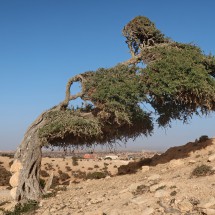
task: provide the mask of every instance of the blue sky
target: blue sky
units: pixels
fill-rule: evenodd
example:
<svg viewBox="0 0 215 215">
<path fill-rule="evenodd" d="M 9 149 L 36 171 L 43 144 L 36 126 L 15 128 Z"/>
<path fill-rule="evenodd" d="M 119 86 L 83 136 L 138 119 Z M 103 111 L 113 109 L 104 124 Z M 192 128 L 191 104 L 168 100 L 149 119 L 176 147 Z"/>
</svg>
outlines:
<svg viewBox="0 0 215 215">
<path fill-rule="evenodd" d="M 0 0 L 0 117 L 0 150 L 13 150 L 19 145 L 26 129 L 41 112 L 57 104 L 64 99 L 65 86 L 68 79 L 76 74 L 102 67 L 110 67 L 130 58 L 129 52 L 121 32 L 124 25 L 139 14 L 150 18 L 162 32 L 176 41 L 188 43 L 193 42 L 202 48 L 206 54 L 211 53 L 215 56 L 215 30 L 214 26 L 215 16 L 214 10 L 215 6 L 215 1 L 211 0 L 183 0 L 179 1 L 165 0 L 160 1 L 132 0 L 64 0 L 60 1 L 54 0 Z M 206 133 L 209 137 L 215 136 L 214 126 L 215 113 L 206 118 L 193 117 L 189 125 L 183 125 L 179 122 L 174 122 L 171 129 L 156 129 L 154 135 L 148 138 L 139 138 L 135 142 L 131 141 L 127 144 L 127 148 L 140 149 L 165 149 L 171 146 L 180 145 L 193 140 Z"/>
</svg>

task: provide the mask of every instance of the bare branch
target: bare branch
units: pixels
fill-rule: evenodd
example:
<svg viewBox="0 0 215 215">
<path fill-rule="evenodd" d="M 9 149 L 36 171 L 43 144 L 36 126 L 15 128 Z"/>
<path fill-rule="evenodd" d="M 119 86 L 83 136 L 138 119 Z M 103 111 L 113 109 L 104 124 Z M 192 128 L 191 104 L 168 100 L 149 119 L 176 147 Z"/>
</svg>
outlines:
<svg viewBox="0 0 215 215">
<path fill-rule="evenodd" d="M 77 75 L 69 79 L 68 83 L 67 81 L 66 90 L 65 97 L 64 101 L 60 103 L 59 107 L 61 108 L 59 109 L 63 109 L 67 107 L 69 103 L 69 101 L 76 99 L 83 96 L 84 94 L 85 88 L 83 83 L 85 80 L 83 76 L 81 75 Z M 75 82 L 80 82 L 81 84 L 82 89 L 81 92 L 77 93 L 78 94 L 72 95 L 70 93 L 70 89 L 72 85 Z"/>
</svg>

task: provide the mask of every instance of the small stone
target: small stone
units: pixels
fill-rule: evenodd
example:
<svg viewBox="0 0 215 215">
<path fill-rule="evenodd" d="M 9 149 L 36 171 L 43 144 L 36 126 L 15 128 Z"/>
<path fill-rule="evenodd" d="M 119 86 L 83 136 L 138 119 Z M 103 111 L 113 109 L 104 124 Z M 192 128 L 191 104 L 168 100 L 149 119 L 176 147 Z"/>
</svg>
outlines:
<svg viewBox="0 0 215 215">
<path fill-rule="evenodd" d="M 15 187 L 11 189 L 10 192 L 11 197 L 15 200 L 16 197 L 17 187 Z"/>
<path fill-rule="evenodd" d="M 215 160 L 215 154 L 214 154 L 210 156 L 209 155 L 208 162 L 211 162 Z"/>
<path fill-rule="evenodd" d="M 147 208 L 142 211 L 143 213 L 141 214 L 146 215 L 150 215 L 154 213 L 154 209 L 149 207 L 150 208 Z"/>
<path fill-rule="evenodd" d="M 10 168 L 10 172 L 13 173 L 14 173 L 22 169 L 22 165 L 21 162 L 16 159 L 15 161 L 14 159 L 14 161 Z"/>
<path fill-rule="evenodd" d="M 182 200 L 182 201 L 177 204 L 179 205 L 177 205 L 179 209 L 183 212 L 187 212 L 192 210 L 193 208 L 193 206 L 188 200 L 184 199 L 186 200 Z"/>
<path fill-rule="evenodd" d="M 189 162 L 187 163 L 191 164 L 195 164 L 196 162 L 196 160 L 189 160 Z"/>
<path fill-rule="evenodd" d="M 10 179 L 9 182 L 12 187 L 17 187 L 18 185 L 20 172 L 18 171 L 19 172 L 15 172 Z"/>
<path fill-rule="evenodd" d="M 134 198 L 129 201 L 131 202 L 138 205 L 145 204 L 146 204 L 148 200 L 147 199 L 147 198 L 143 196 L 139 196 L 139 197 Z"/>
<path fill-rule="evenodd" d="M 95 199 L 93 199 L 89 202 L 92 204 L 95 204 L 100 203 L 105 199 L 103 198 L 99 198 Z"/>
<path fill-rule="evenodd" d="M 199 205 L 200 208 L 209 208 L 215 205 L 215 198 L 214 197 L 210 197 L 210 198 L 203 200 Z"/>
<path fill-rule="evenodd" d="M 148 177 L 148 181 L 154 181 L 160 179 L 162 177 L 158 174 L 153 174 L 155 175 L 150 175 L 152 176 Z"/>
<path fill-rule="evenodd" d="M 165 197 L 169 196 L 169 193 L 167 191 L 163 190 L 158 190 L 156 191 L 154 196 L 157 198 Z"/>
<path fill-rule="evenodd" d="M 142 173 L 148 172 L 149 170 L 149 166 L 142 166 Z"/>
<path fill-rule="evenodd" d="M 206 208 L 208 209 L 203 209 L 203 212 L 208 215 L 215 215 L 215 209 Z"/>
</svg>

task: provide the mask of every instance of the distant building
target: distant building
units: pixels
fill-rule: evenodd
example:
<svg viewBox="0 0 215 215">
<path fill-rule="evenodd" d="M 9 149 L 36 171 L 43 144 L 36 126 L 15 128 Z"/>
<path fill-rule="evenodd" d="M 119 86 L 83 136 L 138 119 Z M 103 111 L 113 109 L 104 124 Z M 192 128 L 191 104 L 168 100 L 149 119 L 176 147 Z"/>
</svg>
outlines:
<svg viewBox="0 0 215 215">
<path fill-rule="evenodd" d="M 93 159 L 97 158 L 97 155 L 93 154 L 84 154 L 83 158 L 86 159 Z"/>
</svg>

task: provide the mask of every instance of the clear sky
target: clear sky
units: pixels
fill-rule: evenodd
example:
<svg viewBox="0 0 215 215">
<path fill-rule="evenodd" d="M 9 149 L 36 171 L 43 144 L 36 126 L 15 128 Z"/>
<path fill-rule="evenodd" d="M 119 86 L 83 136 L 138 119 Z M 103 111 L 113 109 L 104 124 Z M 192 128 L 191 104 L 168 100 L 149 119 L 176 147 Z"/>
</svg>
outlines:
<svg viewBox="0 0 215 215">
<path fill-rule="evenodd" d="M 19 145 L 27 128 L 41 112 L 57 104 L 64 99 L 65 86 L 68 79 L 76 74 L 102 67 L 110 67 L 130 58 L 129 52 L 121 32 L 124 25 L 136 16 L 141 15 L 149 17 L 163 33 L 176 41 L 188 43 L 193 42 L 202 48 L 206 54 L 211 53 L 215 56 L 215 30 L 214 26 L 215 18 L 215 0 L 164 0 L 160 1 L 138 0 L 36 0 L 0 0 L 0 121 L 0 150 L 13 150 Z M 205 118 L 194 117 L 188 125 L 183 125 L 179 122 L 172 123 L 172 128 L 166 130 L 156 129 L 153 136 L 148 138 L 139 138 L 134 142 L 130 141 L 126 148 L 141 149 L 165 149 L 171 146 L 180 145 L 194 140 L 202 135 L 215 136 L 215 113 L 209 117 Z"/>
</svg>

